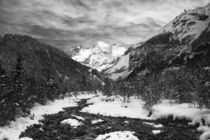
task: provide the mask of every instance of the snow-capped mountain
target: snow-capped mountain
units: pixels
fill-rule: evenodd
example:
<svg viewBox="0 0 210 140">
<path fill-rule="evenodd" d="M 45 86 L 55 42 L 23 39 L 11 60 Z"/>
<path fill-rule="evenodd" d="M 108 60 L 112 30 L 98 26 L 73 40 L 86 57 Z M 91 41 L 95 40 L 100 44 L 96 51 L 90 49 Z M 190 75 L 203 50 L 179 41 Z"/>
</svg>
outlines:
<svg viewBox="0 0 210 140">
<path fill-rule="evenodd" d="M 110 45 L 102 41 L 98 41 L 95 46 L 95 47 L 87 49 L 83 48 L 80 48 L 79 52 L 71 58 L 81 63 L 94 69 L 96 69 L 101 72 L 103 71 L 104 74 L 108 74 L 107 70 L 111 68 L 113 68 L 114 65 L 119 62 L 121 58 L 119 57 L 123 56 L 127 49 L 122 45 L 117 43 Z M 110 73 L 110 70 L 109 71 Z"/>
<path fill-rule="evenodd" d="M 84 47 L 81 45 L 76 46 L 78 47 L 73 48 L 73 49 L 66 52 L 69 56 L 75 56 L 78 52 L 79 54 L 79 51 Z"/>
<path fill-rule="evenodd" d="M 209 28 L 210 20 L 209 16 L 210 14 L 210 5 L 208 5 L 204 7 L 199 7 L 195 9 L 191 10 L 186 10 L 181 14 L 178 16 L 168 24 L 158 31 L 155 35 L 161 34 L 162 33 L 169 32 L 173 34 L 172 39 L 177 40 L 183 43 L 188 43 L 190 44 L 201 35 L 202 32 L 208 28 Z"/>
<path fill-rule="evenodd" d="M 128 53 L 126 54 L 121 56 L 117 59 L 118 60 L 114 62 L 112 66 L 108 68 L 103 70 L 104 75 L 105 74 L 110 78 L 114 80 L 119 80 L 117 79 L 126 78 L 124 77 L 128 76 L 129 72 L 128 67 L 129 69 L 129 59 L 130 53 Z"/>
<path fill-rule="evenodd" d="M 197 55 L 202 54 L 202 52 L 207 52 L 208 49 L 198 48 L 202 45 L 210 42 L 210 4 L 206 5 L 208 6 L 200 7 L 196 8 L 192 10 L 186 10 L 175 18 L 165 26 L 158 31 L 150 38 L 142 44 L 139 44 L 130 54 L 129 70 L 136 70 L 134 73 L 140 72 L 146 69 L 154 69 L 154 67 L 161 66 L 164 62 L 164 65 L 169 67 L 175 65 L 175 66 L 185 64 L 190 60 L 193 60 Z M 204 53 L 202 57 L 207 60 L 208 56 Z M 195 63 L 195 59 L 193 63 Z M 148 60 L 151 59 L 151 61 Z"/>
</svg>

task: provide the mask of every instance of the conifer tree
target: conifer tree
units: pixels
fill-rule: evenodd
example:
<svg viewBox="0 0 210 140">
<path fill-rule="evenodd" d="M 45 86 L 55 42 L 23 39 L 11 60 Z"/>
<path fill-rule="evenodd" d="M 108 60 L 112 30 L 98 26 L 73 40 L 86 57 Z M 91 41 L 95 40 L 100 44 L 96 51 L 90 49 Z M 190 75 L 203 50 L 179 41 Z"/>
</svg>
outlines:
<svg viewBox="0 0 210 140">
<path fill-rule="evenodd" d="M 83 74 L 81 84 L 84 91 L 87 91 L 87 81 L 85 76 Z"/>
<path fill-rule="evenodd" d="M 14 74 L 14 88 L 13 97 L 17 103 L 18 102 L 21 103 L 24 98 L 25 94 L 25 90 L 23 78 L 24 74 L 23 76 L 23 59 L 21 55 L 18 55 L 15 67 Z"/>
<path fill-rule="evenodd" d="M 3 68 L 1 64 L 0 65 L 0 75 L 4 75 L 5 74 L 5 70 Z"/>
</svg>

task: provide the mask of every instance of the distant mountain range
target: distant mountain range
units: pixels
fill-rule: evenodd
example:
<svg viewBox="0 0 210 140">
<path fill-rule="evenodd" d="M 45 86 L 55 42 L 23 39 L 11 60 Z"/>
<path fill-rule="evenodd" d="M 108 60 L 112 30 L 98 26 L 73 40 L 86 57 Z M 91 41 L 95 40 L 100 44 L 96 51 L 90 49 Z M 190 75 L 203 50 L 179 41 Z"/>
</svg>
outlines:
<svg viewBox="0 0 210 140">
<path fill-rule="evenodd" d="M 102 41 L 98 41 L 94 47 L 86 49 L 81 46 L 79 46 L 73 49 L 70 53 L 72 57 L 72 59 L 92 68 L 97 70 L 103 74 L 108 76 L 109 78 L 116 79 L 120 76 L 124 76 L 120 74 L 119 73 L 119 72 L 123 72 L 127 70 L 128 66 L 129 55 L 124 55 L 127 50 L 127 46 L 122 45 L 118 43 L 117 43 L 110 45 Z M 118 73 L 118 75 L 119 76 L 115 75 L 114 77 L 113 73 Z"/>
<path fill-rule="evenodd" d="M 210 42 L 210 17 L 209 19 L 210 11 L 210 6 L 208 5 L 204 7 L 200 7 L 192 10 L 186 10 L 171 21 L 167 25 L 163 26 L 164 23 L 158 22 L 151 18 L 145 18 L 139 25 L 133 24 L 133 29 L 138 31 L 138 28 L 143 28 L 148 31 L 149 30 L 158 30 L 153 33 L 152 37 L 145 41 L 138 44 L 134 45 L 129 49 L 121 44 L 116 44 L 110 45 L 101 41 L 98 42 L 93 48 L 89 49 L 82 48 L 81 46 L 75 48 L 71 54 L 73 54 L 72 58 L 77 61 L 85 65 L 97 70 L 106 75 L 110 78 L 116 80 L 127 77 L 135 69 L 145 69 L 140 67 L 142 67 L 144 59 L 147 59 L 148 54 L 154 51 L 160 53 L 167 61 L 168 65 L 175 61 L 180 55 L 187 54 L 184 59 L 191 57 L 196 54 L 195 51 L 198 46 L 204 43 Z M 159 29 L 162 25 L 163 27 Z"/>
<path fill-rule="evenodd" d="M 128 46 L 117 43 L 113 44 L 108 44 L 102 41 L 98 41 L 93 47 L 94 48 L 86 48 L 81 45 L 79 45 L 66 53 L 71 56 L 74 60 L 92 68 L 97 70 L 108 77 L 114 80 L 117 80 L 125 77 L 129 74 L 128 70 L 129 64 L 129 59 L 130 51 L 137 46 L 142 43 L 137 44 Z M 143 35 L 148 36 L 147 33 L 149 34 L 153 33 L 162 27 L 165 23 L 162 22 L 149 17 L 141 19 L 138 23 L 130 23 L 129 26 L 123 29 L 127 32 L 136 32 L 137 30 L 141 31 L 140 34 L 145 34 Z"/>
</svg>

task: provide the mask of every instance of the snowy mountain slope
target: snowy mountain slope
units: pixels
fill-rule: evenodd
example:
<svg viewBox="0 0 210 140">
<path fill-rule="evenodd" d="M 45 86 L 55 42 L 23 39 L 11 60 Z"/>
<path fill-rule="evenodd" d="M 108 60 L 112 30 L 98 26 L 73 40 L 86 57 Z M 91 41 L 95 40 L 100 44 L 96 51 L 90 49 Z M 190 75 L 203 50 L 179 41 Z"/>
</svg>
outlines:
<svg viewBox="0 0 210 140">
<path fill-rule="evenodd" d="M 109 68 L 104 70 L 103 73 L 107 75 L 108 75 L 108 77 L 114 80 L 118 80 L 118 79 L 126 77 L 129 73 L 128 67 L 129 69 L 129 59 L 130 53 L 127 54 L 122 56 L 118 58 L 118 60 L 114 63 L 112 67 Z"/>
<path fill-rule="evenodd" d="M 173 34 L 173 39 L 185 43 L 191 43 L 200 36 L 203 31 L 209 27 L 210 19 L 209 17 L 210 13 L 210 5 L 208 5 L 204 7 L 200 7 L 193 10 L 186 10 L 181 14 L 178 16 L 168 24 L 157 32 L 155 35 L 157 35 L 161 33 L 170 32 Z"/>
<path fill-rule="evenodd" d="M 120 44 L 114 44 L 110 45 L 105 43 L 106 42 L 98 41 L 94 48 L 87 49 L 81 48 L 81 50 L 74 56 L 71 58 L 81 63 L 94 69 L 96 69 L 101 72 L 101 71 L 111 68 L 121 59 L 118 57 L 123 56 L 127 49 L 123 46 Z"/>
<path fill-rule="evenodd" d="M 126 48 L 134 48 L 138 46 L 139 44 L 124 46 L 120 44 L 114 44 L 110 45 L 102 41 L 98 41 L 94 47 L 89 49 L 86 49 L 80 46 L 77 47 L 70 52 L 70 54 L 74 60 L 81 63 L 94 69 L 96 69 L 103 74 L 112 79 L 115 80 L 126 77 L 129 73 L 128 69 L 129 65 L 129 55 L 123 55 L 127 52 L 131 53 L 130 52 L 131 50 Z M 129 27 L 125 27 L 124 31 L 131 32 L 141 31 L 146 32 L 153 32 L 161 28 L 165 23 L 162 22 L 149 17 L 145 17 L 147 18 L 139 19 L 138 23 L 130 23 Z"/>
<path fill-rule="evenodd" d="M 146 66 L 152 67 L 147 65 L 148 61 L 148 57 L 154 60 L 154 63 L 158 64 L 156 57 L 160 56 L 161 56 L 163 60 L 168 66 L 179 59 L 181 55 L 183 56 L 183 63 L 187 63 L 184 61 L 198 53 L 195 52 L 200 45 L 210 42 L 210 36 L 209 38 L 210 32 L 210 3 L 206 6 L 197 8 L 193 10 L 186 10 L 157 32 L 149 39 L 142 44 L 141 44 L 132 51 L 131 52 L 129 65 L 131 69 L 135 69 L 141 67 L 141 69 L 145 69 Z M 156 53 L 156 56 L 153 54 L 151 53 Z"/>
</svg>

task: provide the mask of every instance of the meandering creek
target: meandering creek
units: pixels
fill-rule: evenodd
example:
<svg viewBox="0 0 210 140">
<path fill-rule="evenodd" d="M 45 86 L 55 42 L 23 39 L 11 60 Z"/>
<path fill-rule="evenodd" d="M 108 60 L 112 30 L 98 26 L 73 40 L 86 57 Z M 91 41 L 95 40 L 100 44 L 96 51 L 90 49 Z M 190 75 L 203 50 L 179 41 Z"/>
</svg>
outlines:
<svg viewBox="0 0 210 140">
<path fill-rule="evenodd" d="M 135 136 L 139 138 L 139 140 L 198 140 L 200 133 L 196 131 L 197 126 L 192 126 L 188 125 L 189 121 L 184 119 L 178 120 L 173 120 L 173 117 L 166 118 L 157 120 L 152 120 L 134 119 L 123 117 L 112 117 L 92 114 L 80 112 L 83 108 L 89 105 L 87 102 L 88 99 L 84 99 L 79 101 L 77 107 L 72 107 L 64 108 L 64 111 L 55 114 L 49 115 L 44 116 L 44 119 L 40 121 L 40 124 L 36 124 L 27 128 L 26 131 L 21 134 L 20 137 L 29 137 L 34 139 L 32 140 L 93 140 L 99 135 L 111 132 L 118 131 L 130 131 L 135 132 Z M 84 125 L 78 126 L 76 129 L 68 124 L 62 124 L 61 121 L 70 118 L 75 119 L 81 122 Z M 99 120 L 99 119 L 104 121 L 93 124 L 92 121 L 95 120 Z M 162 132 L 157 134 L 152 133 L 155 130 L 159 130 Z M 150 124 L 162 125 L 164 127 L 155 127 Z M 84 120 L 78 119 L 75 115 L 85 118 Z"/>
</svg>

